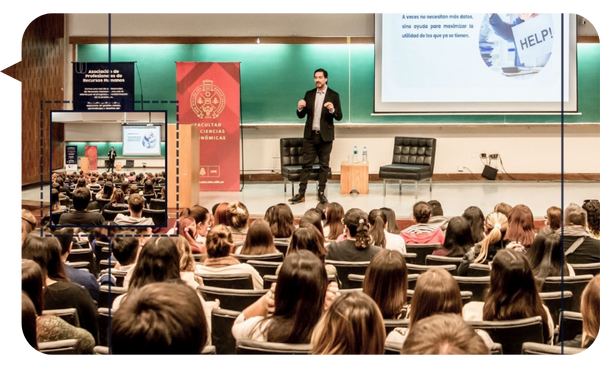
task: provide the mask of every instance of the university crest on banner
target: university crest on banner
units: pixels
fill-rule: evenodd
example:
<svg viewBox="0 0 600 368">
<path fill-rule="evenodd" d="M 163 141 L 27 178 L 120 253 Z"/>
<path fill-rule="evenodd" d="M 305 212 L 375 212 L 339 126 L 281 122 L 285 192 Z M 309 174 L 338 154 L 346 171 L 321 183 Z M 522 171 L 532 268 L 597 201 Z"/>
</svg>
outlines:
<svg viewBox="0 0 600 368">
<path fill-rule="evenodd" d="M 199 147 L 200 154 L 199 183 L 201 191 L 239 191 L 240 184 L 240 63 L 182 62 L 177 62 L 177 97 L 179 104 L 179 117 L 178 124 L 193 124 L 198 129 L 200 142 Z M 180 155 L 186 154 L 180 151 Z"/>
</svg>

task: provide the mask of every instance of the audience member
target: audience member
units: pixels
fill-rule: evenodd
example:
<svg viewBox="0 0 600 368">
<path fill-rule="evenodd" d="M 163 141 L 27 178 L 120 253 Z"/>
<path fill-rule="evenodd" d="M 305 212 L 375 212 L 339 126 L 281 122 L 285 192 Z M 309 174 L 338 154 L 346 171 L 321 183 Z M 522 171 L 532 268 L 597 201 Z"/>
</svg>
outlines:
<svg viewBox="0 0 600 368">
<path fill-rule="evenodd" d="M 405 319 L 409 317 L 410 311 L 410 305 L 407 301 L 408 277 L 408 271 L 405 260 L 402 254 L 396 250 L 382 249 L 372 259 L 366 271 L 362 289 L 364 293 L 371 297 L 378 306 L 384 319 Z"/>
<path fill-rule="evenodd" d="M 108 209 L 106 210 L 118 211 L 127 210 L 129 205 L 125 203 L 125 196 L 124 192 L 120 189 L 115 189 L 111 198 L 110 197 L 110 202 L 103 207 L 103 210 Z"/>
<path fill-rule="evenodd" d="M 485 236 L 484 229 L 484 225 L 485 217 L 483 213 L 479 207 L 475 206 L 469 206 L 463 211 L 462 217 L 466 219 L 471 229 L 472 237 L 474 243 L 480 242 Z"/>
<path fill-rule="evenodd" d="M 547 235 L 542 235 L 538 234 L 534 240 L 529 250 L 526 254 L 532 269 L 533 273 L 537 280 L 540 291 L 546 278 L 553 276 L 574 276 L 575 272 L 571 265 L 565 262 L 564 252 L 561 243 L 560 234 L 554 233 Z"/>
<path fill-rule="evenodd" d="M 564 346 L 583 348 L 589 348 L 594 342 L 598 335 L 600 327 L 600 274 L 597 274 L 588 284 L 585 288 L 582 294 L 580 307 L 582 318 L 582 334 L 577 335 L 573 340 L 564 342 Z"/>
<path fill-rule="evenodd" d="M 112 181 L 106 181 L 102 189 L 96 194 L 96 198 L 98 198 L 110 200 L 113 194 L 114 188 Z"/>
<path fill-rule="evenodd" d="M 180 218 L 185 217 L 191 217 L 195 219 L 196 225 L 196 235 L 195 239 L 198 243 L 205 244 L 207 234 L 209 229 L 212 225 L 212 218 L 210 212 L 204 207 L 199 205 L 195 205 L 190 208 L 186 208 L 182 210 L 179 216 Z"/>
<path fill-rule="evenodd" d="M 202 279 L 195 273 L 196 269 L 196 265 L 194 257 L 188 242 L 184 238 L 179 236 L 180 237 L 171 237 L 177 247 L 180 258 L 179 264 L 180 270 L 180 279 L 190 286 L 196 291 L 197 287 L 203 284 Z"/>
<path fill-rule="evenodd" d="M 36 217 L 28 210 L 22 208 L 21 223 L 21 238 L 22 244 L 25 239 L 38 225 Z"/>
<path fill-rule="evenodd" d="M 241 202 L 234 202 L 229 204 L 226 214 L 227 218 L 227 223 L 232 235 L 234 242 L 243 242 L 246 236 L 248 230 L 249 220 L 249 213 L 247 207 Z"/>
<path fill-rule="evenodd" d="M 37 234 L 31 233 L 25 240 L 22 246 L 22 258 L 35 261 L 40 267 L 44 275 L 45 281 L 45 286 L 43 296 L 43 304 L 46 309 L 58 309 L 73 308 L 77 309 L 81 327 L 85 328 L 96 340 L 98 330 L 97 311 L 97 307 L 95 303 L 87 290 L 81 286 L 69 281 L 65 273 L 63 263 L 60 256 L 61 252 L 61 248 L 57 239 L 50 234 Z"/>
<path fill-rule="evenodd" d="M 22 291 L 28 298 L 32 304 L 34 309 L 34 314 L 33 325 L 34 323 L 33 338 L 37 348 L 37 342 L 46 342 L 70 339 L 74 339 L 78 340 L 78 349 L 84 354 L 91 354 L 95 344 L 94 338 L 90 332 L 83 328 L 73 326 L 56 315 L 50 314 L 43 314 L 44 306 L 44 274 L 39 264 L 32 260 L 28 259 L 22 259 Z M 26 336 L 29 340 L 28 334 Z"/>
<path fill-rule="evenodd" d="M 88 271 L 75 268 L 67 263 L 67 259 L 71 251 L 73 243 L 73 228 L 63 228 L 61 229 L 56 229 L 53 234 L 59 241 L 61 248 L 61 258 L 66 276 L 72 282 L 82 286 L 87 290 L 92 298 L 97 301 L 99 294 L 99 284 L 95 276 Z M 88 268 L 94 266 L 88 264 Z"/>
<path fill-rule="evenodd" d="M 154 221 L 150 218 L 142 217 L 142 213 L 145 206 L 145 200 L 143 196 L 134 193 L 129 196 L 128 203 L 129 207 L 130 215 L 127 215 L 120 213 L 115 217 L 114 221 L 117 225 L 126 226 L 154 226 Z"/>
<path fill-rule="evenodd" d="M 433 315 L 425 318 L 414 324 L 403 345 L 401 353 L 404 355 L 468 355 L 479 354 L 483 355 L 490 354 L 490 349 L 482 337 L 457 314 L 449 313 L 442 313 Z"/>
<path fill-rule="evenodd" d="M 436 200 L 431 200 L 427 202 L 431 209 L 431 217 L 428 222 L 428 223 L 432 225 L 439 226 L 445 234 L 449 219 L 448 220 L 444 215 L 442 206 L 440 202 Z"/>
<path fill-rule="evenodd" d="M 327 243 L 331 240 L 336 240 L 339 236 L 343 234 L 344 229 L 344 225 L 342 220 L 344 216 L 344 210 L 341 204 L 337 202 L 330 202 L 327 207 L 325 213 L 326 219 L 323 228 L 326 241 Z"/>
<path fill-rule="evenodd" d="M 590 200 L 585 200 L 582 207 L 587 213 L 587 218 L 588 228 L 592 237 L 596 239 L 600 240 L 600 201 L 596 199 L 592 199 Z"/>
<path fill-rule="evenodd" d="M 457 270 L 457 275 L 464 276 L 468 274 L 469 263 L 487 264 L 492 260 L 498 250 L 504 249 L 506 241 L 503 239 L 506 232 L 508 221 L 507 217 L 503 214 L 498 212 L 493 212 L 486 216 L 485 225 L 486 237 L 472 248 L 463 256 L 463 260 Z"/>
<path fill-rule="evenodd" d="M 563 245 L 568 263 L 574 264 L 591 263 L 595 263 L 600 262 L 600 240 L 591 237 L 587 225 L 587 214 L 585 210 L 575 203 L 571 203 L 565 210 L 564 215 L 564 228 L 562 229 L 563 241 Z"/>
<path fill-rule="evenodd" d="M 294 221 L 294 217 L 290 206 L 284 203 L 278 203 L 273 207 L 273 211 L 269 221 L 270 228 L 274 238 L 282 238 L 289 239 L 295 229 Z"/>
<path fill-rule="evenodd" d="M 176 283 L 162 282 L 156 282 L 144 286 L 133 292 L 115 313 L 111 325 L 111 345 L 113 354 L 199 354 L 208 343 L 210 334 L 210 328 L 207 323 L 207 318 L 197 294 L 188 286 Z"/>
<path fill-rule="evenodd" d="M 495 205 L 493 212 L 496 212 L 504 214 L 508 219 L 508 213 L 512 210 L 512 206 L 506 203 L 502 202 L 501 202 Z"/>
<path fill-rule="evenodd" d="M 345 231 L 347 237 L 346 240 L 340 242 L 336 241 L 331 241 L 328 247 L 328 252 L 326 259 L 330 260 L 349 261 L 370 261 L 376 253 L 383 248 L 371 245 L 371 239 L 368 233 L 369 228 L 367 214 L 363 211 L 357 208 L 352 208 L 346 212 L 344 217 Z"/>
<path fill-rule="evenodd" d="M 193 254 L 202 254 L 206 253 L 206 242 L 197 242 L 197 225 L 195 219 L 190 216 L 178 218 L 177 227 L 177 233 L 188 242 L 188 243 Z M 206 241 L 206 238 L 203 239 Z"/>
<path fill-rule="evenodd" d="M 312 331 L 324 310 L 330 306 L 338 291 L 336 282 L 328 286 L 326 273 L 323 262 L 312 252 L 305 250 L 299 250 L 287 256 L 284 260 L 276 283 L 272 284 L 271 289 L 262 297 L 241 312 L 235 321 L 231 331 L 235 340 L 244 339 L 285 343 L 309 343 Z"/>
<path fill-rule="evenodd" d="M 380 208 L 385 214 L 388 221 L 387 231 L 393 234 L 399 234 L 401 230 L 400 229 L 396 221 L 396 216 L 395 212 L 391 209 L 386 207 L 381 207 L 383 208 Z"/>
<path fill-rule="evenodd" d="M 560 207 L 552 206 L 547 209 L 545 219 L 545 223 L 546 227 L 548 227 L 553 231 L 558 231 L 562 226 L 562 211 Z"/>
<path fill-rule="evenodd" d="M 202 274 L 250 274 L 252 278 L 254 289 L 259 290 L 263 289 L 263 280 L 259 273 L 250 265 L 246 263 L 241 263 L 234 257 L 230 255 L 234 245 L 233 239 L 231 233 L 225 225 L 217 225 L 210 230 L 207 236 L 206 250 L 207 252 L 207 258 L 203 264 L 196 265 L 196 272 L 202 276 Z"/>
<path fill-rule="evenodd" d="M 245 239 L 243 245 L 236 249 L 236 253 L 247 255 L 258 255 L 278 253 L 274 243 L 274 238 L 268 222 L 262 219 L 257 219 L 252 222 L 249 228 Z"/>
<path fill-rule="evenodd" d="M 229 206 L 229 202 L 224 202 L 220 203 L 216 203 L 212 210 L 213 214 L 213 225 L 217 225 L 221 224 L 227 226 L 228 226 L 227 211 Z"/>
<path fill-rule="evenodd" d="M 382 248 L 386 248 L 385 224 L 386 224 L 387 220 L 384 213 L 380 209 L 375 209 L 370 211 L 368 215 L 369 231 L 369 235 L 371 239 L 372 245 L 378 246 Z"/>
<path fill-rule="evenodd" d="M 431 254 L 435 255 L 451 257 L 462 257 L 475 245 L 472 236 L 472 229 L 468 221 L 462 216 L 451 217 L 448 223 L 442 248 L 437 249 Z"/>
<path fill-rule="evenodd" d="M 466 320 L 500 321 L 521 319 L 540 315 L 542 319 L 544 341 L 551 343 L 554 329 L 554 324 L 548 308 L 544 305 L 539 295 L 539 291 L 530 265 L 525 255 L 521 252 L 506 249 L 498 251 L 491 264 L 490 281 L 490 289 L 484 298 L 484 302 L 473 301 L 465 305 L 463 309 L 463 315 Z"/>
<path fill-rule="evenodd" d="M 38 351 L 37 334 L 37 316 L 35 307 L 26 292 L 22 291 L 22 312 L 21 325 L 24 337 L 31 347 Z"/>
<path fill-rule="evenodd" d="M 131 276 L 131 272 L 136 264 L 139 252 L 141 250 L 140 243 L 140 238 L 136 236 L 135 232 L 129 231 L 123 231 L 115 236 L 112 241 L 112 254 L 117 262 L 115 268 L 127 273 L 124 279 L 123 287 L 128 287 Z"/>
<path fill-rule="evenodd" d="M 323 236 L 325 238 L 320 211 L 315 208 L 311 208 L 306 211 L 299 221 L 299 227 L 306 226 L 308 224 L 312 224 Z"/>
<path fill-rule="evenodd" d="M 509 212 L 507 229 L 505 237 L 510 243 L 506 247 L 510 249 L 514 249 L 518 251 L 526 251 L 531 245 L 536 235 L 534 231 L 535 228 L 533 215 L 529 207 L 522 204 L 518 204 Z"/>
<path fill-rule="evenodd" d="M 428 204 L 422 200 L 413 205 L 413 220 L 417 223 L 401 231 L 400 234 L 404 239 L 406 244 L 443 244 L 444 240 L 444 234 L 441 228 L 434 225 L 428 224 L 428 222 L 431 217 L 431 210 Z"/>
<path fill-rule="evenodd" d="M 67 212 L 62 214 L 59 219 L 58 224 L 64 226 L 69 226 L 69 225 L 82 227 L 87 226 L 91 227 L 104 225 L 105 220 L 101 213 L 97 212 L 91 212 L 87 210 L 89 204 L 91 199 L 91 194 L 88 188 L 84 186 L 85 187 L 78 188 L 73 191 L 73 198 L 72 196 L 74 212 Z"/>
<path fill-rule="evenodd" d="M 352 291 L 344 294 L 335 299 L 330 308 L 326 311 L 313 330 L 311 341 L 313 349 L 311 354 L 320 355 L 338 355 L 342 354 L 351 355 L 364 354 L 362 355 L 384 354 L 386 333 L 383 318 L 376 303 L 367 295 L 359 291 Z"/>
</svg>

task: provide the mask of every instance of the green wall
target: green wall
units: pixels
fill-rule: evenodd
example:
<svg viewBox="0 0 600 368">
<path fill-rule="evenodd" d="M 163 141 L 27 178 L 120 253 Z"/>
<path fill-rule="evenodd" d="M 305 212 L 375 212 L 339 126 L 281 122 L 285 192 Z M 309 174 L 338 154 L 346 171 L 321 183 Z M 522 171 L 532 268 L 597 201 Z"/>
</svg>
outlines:
<svg viewBox="0 0 600 368">
<path fill-rule="evenodd" d="M 117 159 L 124 159 L 132 157 L 141 158 L 156 158 L 165 157 L 165 142 L 161 142 L 161 156 L 124 156 L 122 152 L 122 142 L 66 142 L 65 145 L 68 146 L 73 145 L 77 146 L 77 157 L 85 157 L 85 146 L 97 146 L 97 157 L 100 159 L 106 159 L 111 147 L 114 147 L 117 155 Z"/>
</svg>

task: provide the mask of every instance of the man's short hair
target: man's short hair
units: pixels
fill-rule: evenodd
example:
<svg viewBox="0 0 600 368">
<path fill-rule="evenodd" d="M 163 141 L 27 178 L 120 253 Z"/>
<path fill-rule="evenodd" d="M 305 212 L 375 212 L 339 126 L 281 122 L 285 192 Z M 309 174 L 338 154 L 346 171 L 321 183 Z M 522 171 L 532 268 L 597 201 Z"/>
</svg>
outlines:
<svg viewBox="0 0 600 368">
<path fill-rule="evenodd" d="M 565 226 L 575 226 L 573 225 L 586 226 L 587 224 L 587 212 L 580 206 L 574 203 L 570 203 L 566 208 L 564 214 L 564 222 Z"/>
<path fill-rule="evenodd" d="M 128 202 L 129 206 L 132 212 L 138 213 L 142 211 L 144 207 L 145 203 L 145 198 L 137 193 L 136 193 L 129 195 Z"/>
<path fill-rule="evenodd" d="M 127 297 L 116 311 L 112 320 L 112 334 L 111 345 L 113 354 L 200 354 L 208 341 L 208 330 L 207 321 L 199 297 L 191 287 L 182 283 L 174 283 L 161 282 L 149 284 L 135 290 L 131 290 Z"/>
<path fill-rule="evenodd" d="M 431 216 L 431 207 L 427 203 L 423 201 L 418 201 L 413 207 L 413 215 L 417 223 L 427 223 L 429 219 Z"/>
<path fill-rule="evenodd" d="M 90 202 L 91 198 L 91 193 L 87 187 L 80 187 L 75 189 L 72 195 L 73 207 L 77 210 L 86 210 Z"/>
<path fill-rule="evenodd" d="M 328 78 L 328 73 L 325 69 L 321 68 L 317 69 L 313 74 L 313 75 L 319 72 L 322 72 L 325 78 Z"/>
<path fill-rule="evenodd" d="M 139 239 L 134 232 L 130 231 L 125 231 L 113 237 L 112 244 L 112 251 L 113 255 L 119 263 L 119 264 L 124 266 L 129 265 L 135 262 L 139 245 Z"/>
<path fill-rule="evenodd" d="M 52 233 L 58 240 L 61 246 L 61 255 L 64 255 L 69 252 L 69 249 L 73 241 L 73 228 L 56 228 Z"/>
</svg>

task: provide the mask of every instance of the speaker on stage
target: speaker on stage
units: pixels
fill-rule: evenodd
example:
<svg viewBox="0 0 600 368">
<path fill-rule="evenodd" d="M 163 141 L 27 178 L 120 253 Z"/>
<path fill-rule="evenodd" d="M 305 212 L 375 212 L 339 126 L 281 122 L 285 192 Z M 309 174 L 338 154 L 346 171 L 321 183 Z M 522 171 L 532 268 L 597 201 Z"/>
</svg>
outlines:
<svg viewBox="0 0 600 368">
<path fill-rule="evenodd" d="M 498 170 L 488 165 L 485 165 L 484 170 L 483 168 L 482 176 L 487 179 L 491 180 L 495 180 Z"/>
</svg>

